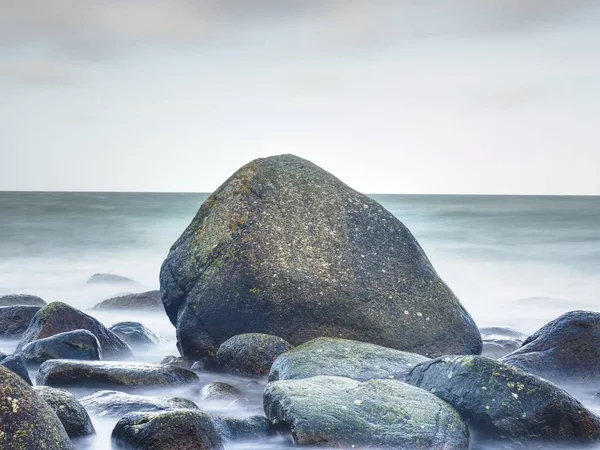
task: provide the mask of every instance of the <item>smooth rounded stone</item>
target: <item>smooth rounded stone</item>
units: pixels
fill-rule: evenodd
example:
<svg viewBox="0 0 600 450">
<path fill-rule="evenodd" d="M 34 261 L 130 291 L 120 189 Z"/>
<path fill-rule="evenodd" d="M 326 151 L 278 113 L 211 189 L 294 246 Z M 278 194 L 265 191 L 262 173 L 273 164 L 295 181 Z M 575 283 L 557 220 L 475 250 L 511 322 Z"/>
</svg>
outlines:
<svg viewBox="0 0 600 450">
<path fill-rule="evenodd" d="M 248 417 L 237 417 L 213 416 L 213 421 L 220 435 L 227 441 L 254 441 L 266 439 L 273 435 L 273 428 L 269 419 L 263 416 L 256 415 Z"/>
<path fill-rule="evenodd" d="M 87 280 L 87 284 L 136 284 L 138 283 L 134 280 L 120 275 L 108 273 L 95 273 Z"/>
<path fill-rule="evenodd" d="M 35 391 L 12 372 L 0 366 L 0 448 L 4 449 L 35 450 L 39 449 L 50 450 L 75 450 L 64 428 L 56 414 L 51 408 Z"/>
<path fill-rule="evenodd" d="M 94 361 L 50 360 L 42 364 L 39 369 L 36 378 L 37 384 L 55 387 L 71 387 L 84 386 L 88 388 L 108 388 L 121 387 L 132 389 L 147 387 L 163 387 L 187 385 L 198 381 L 197 375 L 188 370 L 177 367 L 162 365 L 138 363 Z"/>
<path fill-rule="evenodd" d="M 448 356 L 429 361 L 414 368 L 407 378 L 409 383 L 431 392 L 454 407 L 468 423 L 471 430 L 481 440 L 503 440 L 509 444 L 519 445 L 525 442 L 549 444 L 570 443 L 582 444 L 599 441 L 600 437 L 600 419 L 567 393 L 552 383 L 513 367 L 486 357 L 472 356 Z"/>
<path fill-rule="evenodd" d="M 292 348 L 291 344 L 279 337 L 265 334 L 255 333 L 249 333 L 235 336 L 234 336 L 221 344 L 216 355 L 216 359 L 219 367 L 227 372 L 247 376 L 263 376 L 268 374 L 273 363 L 279 355 L 286 352 Z"/>
<path fill-rule="evenodd" d="M 86 410 L 78 400 L 71 394 L 65 390 L 52 388 L 44 386 L 36 386 L 34 389 L 52 409 L 56 414 L 63 425 L 69 437 L 72 439 L 88 436 L 96 433 L 90 418 Z"/>
<path fill-rule="evenodd" d="M 128 394 L 123 392 L 103 390 L 80 399 L 81 404 L 92 414 L 101 417 L 114 417 L 119 418 L 131 412 L 154 412 L 181 409 L 198 409 L 197 405 L 193 402 L 184 398 L 170 397 L 154 397 Z"/>
<path fill-rule="evenodd" d="M 126 294 L 107 299 L 95 305 L 92 309 L 97 310 L 156 310 L 164 313 L 164 307 L 162 303 L 160 291 L 156 290 L 146 292 Z"/>
<path fill-rule="evenodd" d="M 585 311 L 573 311 L 562 315 L 545 325 L 525 340 L 519 349 L 503 357 L 501 361 L 557 383 L 562 384 L 578 384 L 582 382 L 597 383 L 600 378 L 600 313 Z"/>
<path fill-rule="evenodd" d="M 498 359 L 516 350 L 520 347 L 527 336 L 517 331 L 510 328 L 500 327 L 481 327 L 480 331 L 482 335 L 483 345 L 482 356 L 490 357 L 494 359 Z"/>
<path fill-rule="evenodd" d="M 191 361 L 184 357 L 172 355 L 169 355 L 161 360 L 160 364 L 169 365 L 179 367 L 186 369 L 190 369 L 192 365 L 192 361 Z"/>
<path fill-rule="evenodd" d="M 124 359 L 133 355 L 132 351 L 128 344 L 94 318 L 62 302 L 53 302 L 43 308 L 35 315 L 26 331 L 17 346 L 16 352 L 21 351 L 25 345 L 36 340 L 46 338 L 61 333 L 78 330 L 88 330 L 97 337 L 102 349 L 102 357 L 105 359 Z"/>
<path fill-rule="evenodd" d="M 223 449 L 222 440 L 215 427 L 211 416 L 199 410 L 179 410 L 151 413 L 130 413 L 119 420 L 112 432 L 112 441 L 114 445 L 133 450 L 219 450 Z"/>
<path fill-rule="evenodd" d="M 429 359 L 420 355 L 387 348 L 373 344 L 336 338 L 316 338 L 281 355 L 272 366 L 269 376 L 269 381 L 308 378 L 321 375 L 346 377 L 360 381 L 364 381 L 372 379 L 396 379 L 402 381 L 414 366 Z"/>
<path fill-rule="evenodd" d="M 28 327 L 32 319 L 41 308 L 40 306 L 4 306 L 0 308 L 0 338 L 20 338 Z"/>
<path fill-rule="evenodd" d="M 9 294 L 0 296 L 0 307 L 9 306 L 38 306 L 42 307 L 46 305 L 46 303 L 43 299 L 39 297 L 34 295 L 22 294 Z"/>
<path fill-rule="evenodd" d="M 118 336 L 132 348 L 143 349 L 151 348 L 161 341 L 160 337 L 144 325 L 142 323 L 128 321 L 116 323 L 108 329 Z"/>
<path fill-rule="evenodd" d="M 160 280 L 162 299 L 169 318 L 177 328 L 178 346 L 182 355 L 197 359 L 215 354 L 221 344 L 233 336 L 253 332 L 278 336 L 295 345 L 323 336 L 347 338 L 430 356 L 449 354 L 480 354 L 482 346 L 481 336 L 471 317 L 433 268 L 423 250 L 408 229 L 377 202 L 353 190 L 332 175 L 308 161 L 292 155 L 282 155 L 253 161 L 236 172 L 205 201 L 191 223 L 172 247 L 161 268 Z"/>
<path fill-rule="evenodd" d="M 22 358 L 20 355 L 10 355 L 0 354 L 0 365 L 16 374 L 29 385 L 33 384 L 30 378 L 28 371 Z"/>
<path fill-rule="evenodd" d="M 22 349 L 20 354 L 27 365 L 38 366 L 48 360 L 57 359 L 86 360 L 102 360 L 102 350 L 99 342 L 95 335 L 87 330 L 76 330 L 68 332 L 56 334 L 47 338 L 39 339 L 25 345 Z"/>
<path fill-rule="evenodd" d="M 200 391 L 200 399 L 208 401 L 235 401 L 244 398 L 242 391 L 235 387 L 226 383 L 216 381 L 208 384 L 202 387 Z"/>
<path fill-rule="evenodd" d="M 428 392 L 395 380 L 371 380 L 363 382 L 341 377 L 320 376 L 299 380 L 287 380 L 271 382 L 266 386 L 263 399 L 266 416 L 275 424 L 285 425 L 289 428 L 296 443 L 302 445 L 314 445 L 327 447 L 362 448 L 412 448 L 467 449 L 469 445 L 469 431 L 459 414 L 447 404 Z"/>
</svg>

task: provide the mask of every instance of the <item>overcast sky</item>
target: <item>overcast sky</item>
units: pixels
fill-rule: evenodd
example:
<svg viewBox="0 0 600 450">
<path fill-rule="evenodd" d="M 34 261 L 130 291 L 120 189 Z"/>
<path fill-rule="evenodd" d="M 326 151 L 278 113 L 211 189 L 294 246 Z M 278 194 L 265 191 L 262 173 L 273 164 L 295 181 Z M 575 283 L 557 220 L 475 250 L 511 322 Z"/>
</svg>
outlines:
<svg viewBox="0 0 600 450">
<path fill-rule="evenodd" d="M 419 193 L 600 194 L 600 1 L 569 0 L 111 0 L 0 0 L 0 190 L 202 191 L 212 191 L 238 167 L 257 157 L 290 152 L 314 161 L 359 190 L 371 193 Z"/>
</svg>

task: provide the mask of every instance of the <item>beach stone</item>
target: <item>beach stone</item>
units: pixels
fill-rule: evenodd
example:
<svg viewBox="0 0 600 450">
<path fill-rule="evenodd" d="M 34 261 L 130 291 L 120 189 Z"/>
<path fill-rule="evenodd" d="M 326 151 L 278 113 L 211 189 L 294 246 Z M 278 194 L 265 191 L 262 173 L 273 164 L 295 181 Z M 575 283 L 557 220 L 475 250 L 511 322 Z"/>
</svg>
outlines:
<svg viewBox="0 0 600 450">
<path fill-rule="evenodd" d="M 191 369 L 193 361 L 189 360 L 185 357 L 170 355 L 161 360 L 160 364 L 170 365 L 187 369 Z"/>
<path fill-rule="evenodd" d="M 188 370 L 177 367 L 152 364 L 120 362 L 58 360 L 49 360 L 42 364 L 39 369 L 36 378 L 37 384 L 65 388 L 83 386 L 90 388 L 108 389 L 118 387 L 133 389 L 147 387 L 170 387 L 187 385 L 198 381 L 197 375 Z"/>
<path fill-rule="evenodd" d="M 269 419 L 263 416 L 255 415 L 248 417 L 239 417 L 213 416 L 213 422 L 221 437 L 228 441 L 252 441 L 254 442 L 267 439 L 274 434 L 273 428 Z"/>
<path fill-rule="evenodd" d="M 208 401 L 235 401 L 244 398 L 242 391 L 235 387 L 229 384 L 217 381 L 208 384 L 202 387 L 200 391 L 200 399 Z"/>
<path fill-rule="evenodd" d="M 600 379 L 600 313 L 585 311 L 573 311 L 562 315 L 545 325 L 525 340 L 520 348 L 502 358 L 501 361 L 559 384 L 597 383 Z"/>
<path fill-rule="evenodd" d="M 29 326 L 29 324 L 34 316 L 41 308 L 40 306 L 4 306 L 0 308 L 0 338 L 20 338 Z"/>
<path fill-rule="evenodd" d="M 150 413 L 130 413 L 119 420 L 112 432 L 112 441 L 114 445 L 133 450 L 172 450 L 176 449 L 213 450 L 222 450 L 223 446 L 221 438 L 213 423 L 212 417 L 208 414 L 198 410 L 178 410 Z"/>
<path fill-rule="evenodd" d="M 127 321 L 116 323 L 108 329 L 118 336 L 131 347 L 137 349 L 146 349 L 151 348 L 161 341 L 161 338 L 144 325 L 142 323 Z"/>
<path fill-rule="evenodd" d="M 494 359 L 498 359 L 516 350 L 520 347 L 527 336 L 517 331 L 510 328 L 500 327 L 482 327 L 480 330 L 482 336 L 483 344 L 482 356 L 490 357 Z"/>
<path fill-rule="evenodd" d="M 250 333 L 234 336 L 220 345 L 216 355 L 217 362 L 220 368 L 227 372 L 245 376 L 263 376 L 268 374 L 273 363 L 279 355 L 286 352 L 292 348 L 291 344 L 279 337 L 265 334 L 255 333 Z"/>
<path fill-rule="evenodd" d="M 138 283 L 134 280 L 120 275 L 107 273 L 95 273 L 87 280 L 87 284 L 136 284 Z"/>
<path fill-rule="evenodd" d="M 95 335 L 87 330 L 76 330 L 68 332 L 59 333 L 46 338 L 36 340 L 25 345 L 22 349 L 20 354 L 27 365 L 34 366 L 38 366 L 48 360 L 57 359 L 86 360 L 102 360 L 102 350 L 99 342 Z"/>
<path fill-rule="evenodd" d="M 429 359 L 421 355 L 401 351 L 363 342 L 334 338 L 317 338 L 292 349 L 278 357 L 272 366 L 269 376 L 269 381 L 308 378 L 321 375 L 346 377 L 360 381 L 366 381 L 372 379 L 394 379 L 402 381 L 414 366 Z"/>
<path fill-rule="evenodd" d="M 17 354 L 15 355 L 6 355 L 0 353 L 0 365 L 16 374 L 29 385 L 33 384 L 29 376 L 29 374 L 24 362 L 21 356 Z"/>
<path fill-rule="evenodd" d="M 467 449 L 469 445 L 469 431 L 457 412 L 447 404 L 428 392 L 395 380 L 371 380 L 363 382 L 340 377 L 319 376 L 300 380 L 286 380 L 269 383 L 264 391 L 264 406 L 266 415 L 274 424 L 283 424 L 289 428 L 296 443 L 300 445 L 311 445 L 327 447 L 362 448 L 412 448 Z"/>
<path fill-rule="evenodd" d="M 291 154 L 254 160 L 236 172 L 205 201 L 191 223 L 172 247 L 162 266 L 160 276 L 162 299 L 169 318 L 177 328 L 178 346 L 182 355 L 197 359 L 215 354 L 221 344 L 233 336 L 248 333 L 264 333 L 278 336 L 295 345 L 323 336 L 347 338 L 430 356 L 446 354 L 480 354 L 482 346 L 481 336 L 471 317 L 433 268 L 423 250 L 408 229 L 377 202 L 355 191 L 316 165 Z"/>
<path fill-rule="evenodd" d="M 164 307 L 162 303 L 160 291 L 156 290 L 146 292 L 126 294 L 107 299 L 95 305 L 92 309 L 97 310 L 154 310 L 164 312 Z"/>
<path fill-rule="evenodd" d="M 29 326 L 17 346 L 17 352 L 21 351 L 25 345 L 36 340 L 46 338 L 61 333 L 78 330 L 88 330 L 97 337 L 102 349 L 102 357 L 105 359 L 121 359 L 133 356 L 131 348 L 115 334 L 109 330 L 97 320 L 81 311 L 61 302 L 53 302 L 40 310 L 33 318 Z"/>
<path fill-rule="evenodd" d="M 0 296 L 0 307 L 9 306 L 40 306 L 42 307 L 46 305 L 46 303 L 43 299 L 39 297 L 34 295 L 22 294 L 9 294 Z"/>
<path fill-rule="evenodd" d="M 134 395 L 123 392 L 103 390 L 84 397 L 80 399 L 81 404 L 92 414 L 101 417 L 112 417 L 119 418 L 131 412 L 155 412 L 180 409 L 198 409 L 197 405 L 193 402 L 184 398 L 172 397 L 155 397 L 138 395 Z"/>
<path fill-rule="evenodd" d="M 26 384 L 16 374 L 0 366 L 0 449 L 33 450 L 41 449 L 48 450 L 75 450 L 66 432 L 64 427 L 55 413 L 51 408 L 31 387 Z"/>
<path fill-rule="evenodd" d="M 456 409 L 467 422 L 473 434 L 481 440 L 498 440 L 517 445 L 527 442 L 536 442 L 545 445 L 570 443 L 584 444 L 598 441 L 600 437 L 600 419 L 567 393 L 552 383 L 513 367 L 486 357 L 472 356 L 449 356 L 440 358 L 415 366 L 406 381 L 420 388 L 430 391 Z"/>
<path fill-rule="evenodd" d="M 86 410 L 74 396 L 65 390 L 52 388 L 44 386 L 37 386 L 33 388 L 51 408 L 56 414 L 63 425 L 69 437 L 74 439 L 96 434 L 94 427 Z"/>
</svg>

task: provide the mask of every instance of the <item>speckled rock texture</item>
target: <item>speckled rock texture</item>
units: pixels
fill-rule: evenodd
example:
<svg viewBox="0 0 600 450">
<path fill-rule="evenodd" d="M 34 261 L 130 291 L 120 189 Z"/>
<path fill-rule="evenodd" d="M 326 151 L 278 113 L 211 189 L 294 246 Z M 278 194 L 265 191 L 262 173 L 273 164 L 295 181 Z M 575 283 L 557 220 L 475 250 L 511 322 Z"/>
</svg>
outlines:
<svg viewBox="0 0 600 450">
<path fill-rule="evenodd" d="M 289 428 L 297 444 L 330 447 L 358 448 L 429 449 L 467 449 L 469 445 L 469 433 L 467 427 L 457 412 L 447 404 L 428 392 L 395 380 L 373 380 L 362 382 L 345 378 L 320 376 L 301 380 L 288 380 L 269 383 L 264 392 L 264 407 L 266 415 L 274 424 L 283 424 Z"/>
<path fill-rule="evenodd" d="M 155 310 L 163 312 L 164 308 L 161 299 L 160 291 L 156 290 L 144 292 L 122 295 L 107 299 L 95 305 L 92 309 L 97 310 Z"/>
<path fill-rule="evenodd" d="M 134 389 L 144 387 L 163 387 L 187 385 L 198 381 L 197 375 L 191 371 L 177 367 L 163 365 L 136 363 L 93 361 L 49 360 L 41 365 L 36 376 L 37 385 L 45 385 L 55 387 L 66 387 L 107 388 L 121 387 L 129 389 Z"/>
<path fill-rule="evenodd" d="M 75 439 L 95 434 L 96 433 L 90 418 L 86 410 L 77 400 L 74 396 L 65 390 L 52 388 L 44 386 L 36 386 L 34 389 L 52 409 L 56 414 L 63 425 L 68 435 L 71 439 Z"/>
<path fill-rule="evenodd" d="M 47 403 L 16 375 L 7 369 L 0 367 L 0 448 L 8 450 L 73 450 L 74 448 L 64 428 L 56 414 Z"/>
<path fill-rule="evenodd" d="M 28 371 L 22 358 L 20 355 L 7 355 L 0 353 L 0 366 L 1 366 L 11 371 L 17 375 L 28 384 L 32 386 L 32 382 L 29 376 Z"/>
<path fill-rule="evenodd" d="M 46 305 L 46 302 L 41 298 L 37 296 L 24 294 L 9 294 L 7 295 L 0 296 L 0 306 L 12 306 L 16 305 L 31 306 L 40 306 L 42 307 Z"/>
<path fill-rule="evenodd" d="M 503 357 L 501 361 L 557 383 L 562 384 L 579 384 L 583 382 L 589 382 L 597 384 L 600 379 L 600 313 L 585 311 L 573 311 L 562 315 L 544 326 L 525 340 L 519 349 Z"/>
<path fill-rule="evenodd" d="M 27 329 L 32 319 L 41 308 L 40 306 L 4 306 L 0 308 L 0 338 L 20 338 Z"/>
<path fill-rule="evenodd" d="M 102 350 L 99 342 L 95 335 L 87 330 L 76 330 L 68 332 L 56 334 L 50 337 L 36 340 L 25 345 L 22 349 L 20 354 L 27 365 L 34 366 L 38 366 L 47 360 L 56 359 L 90 360 L 90 361 L 102 359 Z"/>
<path fill-rule="evenodd" d="M 108 329 L 118 336 L 132 348 L 135 349 L 146 349 L 151 348 L 161 341 L 161 338 L 143 324 L 138 322 L 126 321 L 128 322 L 120 322 L 113 325 Z"/>
<path fill-rule="evenodd" d="M 124 392 L 112 391 L 103 390 L 87 396 L 80 399 L 81 404 L 91 413 L 100 417 L 112 417 L 119 418 L 131 412 L 155 412 L 182 409 L 197 409 L 197 405 L 193 402 L 189 400 L 175 397 L 155 397 L 129 394 Z"/>
<path fill-rule="evenodd" d="M 235 336 L 222 343 L 219 348 L 216 355 L 217 362 L 220 368 L 225 371 L 231 373 L 244 376 L 264 376 L 268 374 L 273 363 L 279 355 L 286 352 L 292 348 L 292 345 L 280 337 L 265 334 L 255 333 L 248 333 Z"/>
<path fill-rule="evenodd" d="M 408 382 L 423 389 L 430 391 L 452 406 L 463 416 L 478 439 L 502 440 L 517 446 L 526 443 L 546 445 L 564 443 L 577 443 L 582 444 L 599 441 L 600 437 L 600 419 L 562 389 L 547 381 L 487 357 L 467 356 L 450 356 L 436 359 L 422 364 L 414 368 L 407 378 Z"/>
<path fill-rule="evenodd" d="M 131 348 L 115 334 L 109 330 L 96 319 L 62 302 L 53 302 L 43 308 L 35 315 L 26 331 L 17 346 L 17 352 L 22 350 L 25 345 L 36 340 L 46 338 L 60 333 L 84 329 L 89 331 L 96 336 L 101 346 L 104 359 L 121 359 L 133 356 Z"/>
<path fill-rule="evenodd" d="M 361 381 L 373 379 L 394 379 L 402 381 L 414 366 L 429 359 L 421 355 L 405 352 L 367 343 L 337 338 L 317 338 L 295 348 L 280 356 L 272 366 L 269 376 L 269 381 L 292 379 L 302 379 L 321 375 L 345 377 Z"/>
<path fill-rule="evenodd" d="M 486 356 L 494 359 L 498 359 L 516 350 L 520 347 L 527 336 L 513 329 L 504 327 L 482 327 L 480 330 L 483 342 L 482 356 Z"/>
<path fill-rule="evenodd" d="M 112 442 L 121 448 L 136 450 L 223 450 L 222 441 L 213 423 L 211 416 L 198 410 L 181 410 L 153 413 L 130 413 L 119 420 L 112 432 Z"/>
<path fill-rule="evenodd" d="M 178 346 L 183 355 L 195 358 L 214 355 L 220 344 L 235 335 L 253 332 L 280 336 L 295 346 L 320 336 L 349 338 L 430 356 L 446 354 L 480 354 L 482 345 L 481 336 L 471 317 L 432 267 L 424 252 L 408 229 L 377 202 L 353 190 L 332 175 L 308 161 L 292 155 L 283 155 L 253 161 L 236 172 L 203 203 L 195 218 L 174 245 L 162 266 L 160 275 L 162 299 L 169 318 L 177 326 Z"/>
</svg>

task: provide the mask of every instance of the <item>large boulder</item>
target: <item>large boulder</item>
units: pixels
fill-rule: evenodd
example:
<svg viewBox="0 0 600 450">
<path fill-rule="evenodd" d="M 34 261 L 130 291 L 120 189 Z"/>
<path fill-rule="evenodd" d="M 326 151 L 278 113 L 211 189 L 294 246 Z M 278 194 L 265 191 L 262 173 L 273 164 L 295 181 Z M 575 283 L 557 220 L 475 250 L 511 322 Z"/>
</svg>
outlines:
<svg viewBox="0 0 600 450">
<path fill-rule="evenodd" d="M 29 326 L 17 346 L 17 352 L 22 350 L 25 345 L 36 340 L 46 338 L 64 332 L 78 330 L 87 330 L 96 336 L 101 346 L 103 353 L 103 358 L 108 359 L 121 359 L 133 356 L 131 348 L 115 334 L 109 330 L 96 319 L 64 303 L 58 302 L 53 302 L 40 310 L 33 318 Z"/>
<path fill-rule="evenodd" d="M 278 356 L 292 348 L 291 344 L 281 338 L 275 336 L 257 333 L 249 333 L 235 336 L 234 336 L 222 343 L 217 351 L 216 358 L 218 364 L 221 369 L 234 374 L 245 376 L 263 376 L 268 374 L 273 363 Z"/>
<path fill-rule="evenodd" d="M 41 308 L 40 306 L 5 306 L 0 308 L 0 338 L 20 338 L 27 329 L 32 319 Z"/>
<path fill-rule="evenodd" d="M 44 386 L 36 386 L 34 389 L 52 409 L 56 414 L 63 425 L 69 437 L 74 439 L 92 435 L 96 433 L 90 418 L 86 410 L 82 405 L 73 395 L 64 390 L 52 388 Z"/>
<path fill-rule="evenodd" d="M 300 379 L 323 375 L 344 377 L 362 381 L 373 379 L 396 379 L 402 381 L 414 366 L 429 359 L 417 354 L 405 352 L 372 344 L 336 338 L 316 338 L 281 355 L 272 366 L 269 376 L 269 381 L 292 379 Z"/>
<path fill-rule="evenodd" d="M 274 423 L 288 426 L 297 444 L 349 448 L 408 448 L 467 449 L 469 445 L 469 433 L 467 427 L 455 410 L 435 396 L 425 391 L 395 380 L 373 380 L 362 382 L 340 377 L 320 376 L 306 379 L 278 381 L 267 384 L 264 394 L 264 405 L 266 416 Z"/>
<path fill-rule="evenodd" d="M 34 450 L 38 449 L 51 450 L 73 450 L 74 448 L 63 426 L 55 413 L 48 404 L 17 376 L 7 369 L 0 367 L 0 449 L 13 449 Z"/>
<path fill-rule="evenodd" d="M 521 347 L 515 351 L 503 357 L 501 361 L 552 381 L 563 384 L 579 384 L 583 382 L 590 382 L 596 384 L 600 379 L 600 313 L 585 311 L 573 311 L 562 315 L 544 326 L 526 339 Z"/>
<path fill-rule="evenodd" d="M 197 405 L 193 402 L 184 398 L 170 397 L 154 397 L 130 394 L 123 392 L 103 390 L 84 397 L 80 399 L 81 404 L 91 413 L 100 417 L 114 417 L 119 418 L 131 412 L 155 412 L 182 409 L 197 409 Z"/>
<path fill-rule="evenodd" d="M 139 293 L 126 294 L 107 299 L 95 305 L 92 309 L 97 310 L 155 310 L 164 312 L 164 308 L 161 299 L 160 291 L 156 290 Z"/>
<path fill-rule="evenodd" d="M 102 350 L 98 340 L 94 334 L 87 330 L 76 330 L 68 332 L 61 333 L 45 338 L 36 340 L 25 345 L 22 349 L 20 354 L 27 365 L 34 366 L 38 366 L 48 360 L 55 359 L 90 360 L 102 360 Z"/>
<path fill-rule="evenodd" d="M 490 357 L 494 359 L 498 359 L 516 350 L 520 347 L 527 336 L 513 329 L 504 327 L 482 327 L 480 330 L 483 342 L 482 356 Z"/>
<path fill-rule="evenodd" d="M 0 365 L 16 374 L 28 384 L 32 386 L 32 382 L 29 376 L 29 374 L 24 362 L 21 356 L 17 354 L 15 355 L 6 355 L 0 352 Z"/>
<path fill-rule="evenodd" d="M 73 387 L 84 386 L 88 388 L 102 388 L 107 389 L 118 387 L 132 389 L 147 387 L 169 387 L 185 385 L 199 381 L 197 375 L 193 372 L 178 367 L 152 364 L 96 361 L 50 360 L 42 364 L 39 369 L 36 378 L 37 384 L 55 387 Z"/>
<path fill-rule="evenodd" d="M 160 276 L 162 299 L 169 318 L 176 325 L 179 349 L 183 355 L 198 358 L 214 354 L 221 343 L 233 336 L 251 332 L 273 334 L 297 345 L 320 336 L 343 337 L 430 356 L 446 354 L 480 354 L 482 345 L 481 336 L 471 317 L 437 274 L 420 246 L 407 228 L 377 202 L 353 190 L 332 175 L 306 160 L 290 155 L 254 160 L 236 172 L 203 203 L 195 218 L 172 247 L 162 266 Z"/>
<path fill-rule="evenodd" d="M 518 369 L 486 357 L 472 356 L 449 356 L 439 358 L 416 366 L 408 376 L 407 381 L 420 388 L 430 391 L 456 409 L 468 423 L 471 429 L 480 439 L 503 440 L 510 445 L 528 442 L 546 445 L 553 444 L 597 442 L 600 438 L 600 419 L 567 393 L 553 384 L 536 376 L 528 374 Z"/>
<path fill-rule="evenodd" d="M 43 299 L 39 297 L 34 295 L 22 294 L 9 294 L 0 296 L 0 306 L 13 306 L 17 305 L 28 306 L 40 306 L 42 307 L 46 305 L 46 303 Z"/>
<path fill-rule="evenodd" d="M 222 440 L 216 429 L 211 416 L 199 410 L 179 410 L 154 413 L 130 413 L 119 420 L 112 432 L 112 441 L 116 446 L 133 450 L 171 450 L 175 449 L 188 450 L 223 450 Z"/>
</svg>

